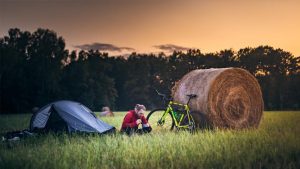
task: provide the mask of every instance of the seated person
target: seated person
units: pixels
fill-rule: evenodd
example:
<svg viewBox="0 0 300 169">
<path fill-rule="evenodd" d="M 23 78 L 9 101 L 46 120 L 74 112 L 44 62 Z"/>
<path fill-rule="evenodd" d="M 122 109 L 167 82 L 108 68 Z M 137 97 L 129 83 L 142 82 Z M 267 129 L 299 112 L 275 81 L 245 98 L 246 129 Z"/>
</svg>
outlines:
<svg viewBox="0 0 300 169">
<path fill-rule="evenodd" d="M 102 113 L 101 111 L 100 116 L 114 116 L 113 112 L 111 111 L 109 107 L 103 107 L 102 109 Z"/>
<path fill-rule="evenodd" d="M 141 134 L 143 133 L 147 133 L 151 132 L 152 129 L 150 125 L 144 115 L 144 113 L 146 110 L 145 106 L 143 105 L 137 104 L 133 110 L 128 111 L 124 118 L 121 129 L 121 132 L 125 132 L 126 134 L 130 135 L 133 133 L 137 133 Z M 141 129 L 138 129 L 139 125 L 143 125 Z"/>
</svg>

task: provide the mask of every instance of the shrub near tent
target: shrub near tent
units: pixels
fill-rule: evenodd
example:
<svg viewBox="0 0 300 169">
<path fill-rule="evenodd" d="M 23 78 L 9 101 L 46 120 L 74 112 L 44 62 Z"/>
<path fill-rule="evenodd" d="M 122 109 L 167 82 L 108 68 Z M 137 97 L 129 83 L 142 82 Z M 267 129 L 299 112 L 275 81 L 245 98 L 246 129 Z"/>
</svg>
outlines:
<svg viewBox="0 0 300 169">
<path fill-rule="evenodd" d="M 173 88 L 172 94 L 175 101 L 184 103 L 187 99 L 186 94 L 197 94 L 198 97 L 190 101 L 190 107 L 195 120 L 198 126 L 202 127 L 206 125 L 213 127 L 224 128 L 232 128 L 239 129 L 251 127 L 256 127 L 259 125 L 263 111 L 263 102 L 261 90 L 258 82 L 250 73 L 243 69 L 237 68 L 221 68 L 217 69 L 211 69 L 195 70 L 190 72 L 184 76 L 182 78 Z"/>
</svg>

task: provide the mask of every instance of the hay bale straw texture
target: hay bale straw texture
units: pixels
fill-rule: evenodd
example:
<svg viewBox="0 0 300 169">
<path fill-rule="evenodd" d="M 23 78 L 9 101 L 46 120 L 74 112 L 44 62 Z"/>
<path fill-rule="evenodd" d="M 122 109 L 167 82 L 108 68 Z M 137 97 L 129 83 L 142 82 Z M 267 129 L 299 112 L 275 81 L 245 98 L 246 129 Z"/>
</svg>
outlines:
<svg viewBox="0 0 300 169">
<path fill-rule="evenodd" d="M 187 94 L 196 94 L 197 98 L 192 99 L 189 105 L 195 120 L 198 126 L 208 125 L 215 128 L 230 128 L 239 129 L 251 127 L 258 127 L 263 113 L 263 102 L 261 90 L 259 84 L 254 76 L 253 76 L 246 70 L 238 68 L 220 68 L 216 69 L 204 69 L 191 71 L 187 74 L 173 87 L 172 94 L 175 102 L 186 103 L 188 99 Z"/>
</svg>

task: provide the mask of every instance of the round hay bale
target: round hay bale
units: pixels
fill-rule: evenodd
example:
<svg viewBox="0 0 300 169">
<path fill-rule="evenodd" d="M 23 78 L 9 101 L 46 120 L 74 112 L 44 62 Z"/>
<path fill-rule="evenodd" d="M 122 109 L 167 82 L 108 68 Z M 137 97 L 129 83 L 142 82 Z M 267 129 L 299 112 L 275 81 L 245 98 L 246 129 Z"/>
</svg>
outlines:
<svg viewBox="0 0 300 169">
<path fill-rule="evenodd" d="M 176 102 L 186 103 L 188 99 L 187 94 L 196 94 L 197 98 L 192 99 L 189 105 L 196 123 L 199 127 L 203 127 L 203 125 L 208 125 L 212 127 L 223 128 L 230 128 L 239 129 L 251 127 L 258 127 L 263 113 L 263 102 L 261 90 L 259 84 L 254 76 L 253 76 L 246 70 L 238 68 L 219 68 L 217 69 L 205 69 L 192 71 L 187 74 L 179 81 L 175 85 L 172 90 L 172 96 Z"/>
</svg>

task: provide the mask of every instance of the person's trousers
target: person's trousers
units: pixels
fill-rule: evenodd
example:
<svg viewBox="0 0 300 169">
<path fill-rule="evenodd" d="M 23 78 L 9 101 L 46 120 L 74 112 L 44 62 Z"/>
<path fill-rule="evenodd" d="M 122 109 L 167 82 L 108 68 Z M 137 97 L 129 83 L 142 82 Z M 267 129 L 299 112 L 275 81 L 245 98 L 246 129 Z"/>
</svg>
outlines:
<svg viewBox="0 0 300 169">
<path fill-rule="evenodd" d="M 132 128 L 128 127 L 126 128 L 121 130 L 121 132 L 123 132 L 127 134 L 127 135 L 131 135 L 131 134 L 135 133 L 139 134 L 150 133 L 152 129 L 151 127 L 144 127 L 140 129 L 137 128 L 139 127 L 136 127 Z"/>
</svg>

